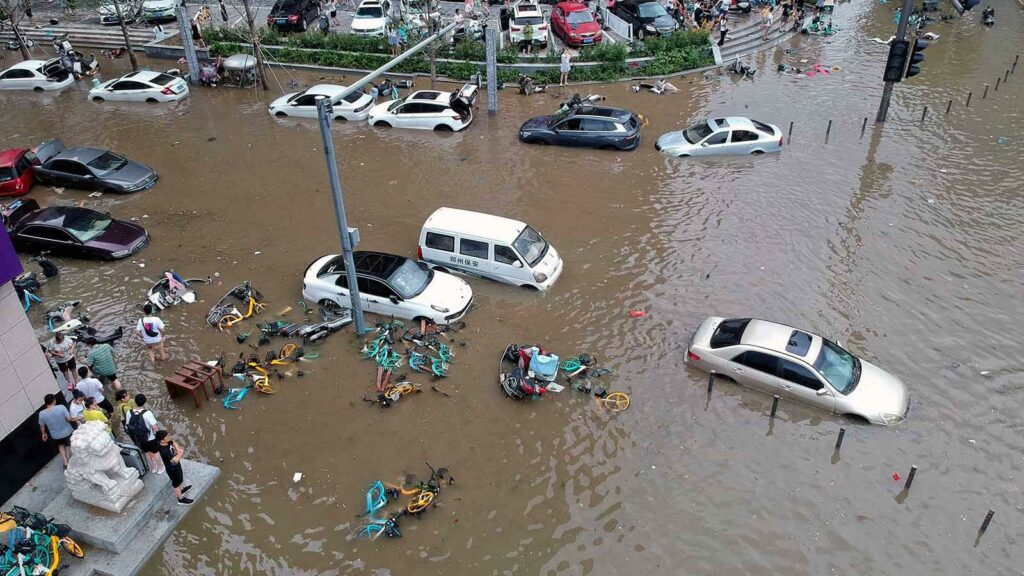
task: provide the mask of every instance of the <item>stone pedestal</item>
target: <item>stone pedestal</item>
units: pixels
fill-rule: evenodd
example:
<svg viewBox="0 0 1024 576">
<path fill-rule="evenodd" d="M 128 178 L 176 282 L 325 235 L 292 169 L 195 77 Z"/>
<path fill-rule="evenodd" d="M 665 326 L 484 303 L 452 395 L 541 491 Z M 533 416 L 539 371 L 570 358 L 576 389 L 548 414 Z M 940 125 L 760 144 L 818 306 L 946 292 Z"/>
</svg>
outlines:
<svg viewBox="0 0 1024 576">
<path fill-rule="evenodd" d="M 143 489 L 143 484 L 138 475 L 138 471 L 125 465 L 119 450 L 107 426 L 100 422 L 92 421 L 82 424 L 71 436 L 72 457 L 65 473 L 66 483 L 72 497 L 81 502 L 119 514 L 132 498 Z"/>
</svg>

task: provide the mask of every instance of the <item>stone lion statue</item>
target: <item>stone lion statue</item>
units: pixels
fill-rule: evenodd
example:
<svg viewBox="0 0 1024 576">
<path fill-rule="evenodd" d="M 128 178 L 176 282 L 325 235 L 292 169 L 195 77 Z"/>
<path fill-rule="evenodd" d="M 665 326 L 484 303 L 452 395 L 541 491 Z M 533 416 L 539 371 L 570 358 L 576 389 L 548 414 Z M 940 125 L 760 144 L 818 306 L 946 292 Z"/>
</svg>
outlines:
<svg viewBox="0 0 1024 576">
<path fill-rule="evenodd" d="M 73 497 L 82 502 L 117 513 L 120 513 L 130 500 L 144 487 L 138 476 L 138 471 L 125 465 L 120 452 L 108 427 L 101 422 L 89 421 L 80 426 L 71 436 L 72 456 L 65 474 L 66 483 Z"/>
</svg>

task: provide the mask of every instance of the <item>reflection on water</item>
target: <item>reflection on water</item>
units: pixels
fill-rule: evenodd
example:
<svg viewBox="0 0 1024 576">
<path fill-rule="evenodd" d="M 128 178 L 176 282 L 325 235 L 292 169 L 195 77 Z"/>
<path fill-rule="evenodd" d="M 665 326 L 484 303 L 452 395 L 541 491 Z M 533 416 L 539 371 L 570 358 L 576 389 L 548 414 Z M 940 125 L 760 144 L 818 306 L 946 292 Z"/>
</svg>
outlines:
<svg viewBox="0 0 1024 576">
<path fill-rule="evenodd" d="M 126 384 L 153 397 L 154 411 L 190 451 L 222 467 L 224 476 L 143 572 L 147 574 L 537 574 L 1010 573 L 1020 566 L 1018 496 L 1021 369 L 1015 360 L 1021 257 L 1020 72 L 982 101 L 981 86 L 1009 68 L 1024 18 L 1007 3 L 994 30 L 982 29 L 973 16 L 930 28 L 942 37 L 928 49 L 924 74 L 898 85 L 889 123 L 861 134 L 862 118 L 874 116 L 885 49 L 869 37 L 889 37 L 892 4 L 843 4 L 835 19 L 844 32 L 828 39 L 802 38 L 752 60 L 760 71 L 752 81 L 713 74 L 682 78 L 676 95 L 633 94 L 625 85 L 591 89 L 650 118 L 641 150 L 631 154 L 520 145 L 515 132 L 523 119 L 551 111 L 567 93 L 525 97 L 503 92 L 499 116 L 480 114 L 468 132 L 450 135 L 335 125 L 336 146 L 351 222 L 361 228 L 362 247 L 412 255 L 422 220 L 441 204 L 526 219 L 558 247 L 567 265 L 555 288 L 540 295 L 473 280 L 477 300 L 443 396 L 428 390 L 382 411 L 363 402 L 375 376 L 348 332 L 330 338 L 266 396 L 250 395 L 237 412 L 167 400 L 159 377 L 170 368 L 148 366 L 143 350 L 127 338 L 117 346 Z M 252 351 L 204 324 L 206 309 L 235 283 L 249 278 L 269 299 L 267 319 L 300 299 L 300 275 L 315 257 L 338 249 L 316 123 L 268 116 L 269 93 L 200 89 L 178 106 L 89 103 L 80 89 L 56 95 L 45 109 L 34 95 L 3 95 L 3 146 L 24 146 L 48 138 L 114 148 L 161 171 L 159 185 L 141 195 L 93 198 L 75 190 L 33 192 L 44 203 L 81 203 L 146 225 L 154 243 L 133 260 L 101 264 L 61 261 L 62 275 L 41 292 L 48 301 L 80 297 L 97 326 L 133 325 L 147 290 L 166 268 L 215 281 L 198 287 L 199 303 L 165 310 L 169 351 L 177 361 Z M 689 332 L 708 314 L 757 316 L 785 321 L 831 336 L 906 380 L 914 396 L 910 420 L 893 430 L 852 425 L 832 416 L 784 403 L 769 429 L 769 398 L 721 381 L 708 398 L 704 377 L 681 362 Z M 604 384 L 633 396 L 629 411 L 612 416 L 572 389 L 525 405 L 503 399 L 496 381 L 498 357 L 508 341 L 541 342 L 564 357 L 588 351 L 613 371 Z M 682 162 L 655 153 L 656 136 L 709 115 L 746 114 L 793 131 L 780 155 Z M 440 506 L 402 524 L 402 540 L 355 541 L 368 483 L 426 473 L 425 461 L 450 468 L 458 482 L 440 495 Z M 913 491 L 900 503 L 890 474 L 920 466 Z M 779 64 L 839 66 L 830 75 L 780 75 Z M 977 548 L 970 545 L 989 507 L 997 517 Z M 839 426 L 848 426 L 840 459 L 832 451 Z"/>
</svg>

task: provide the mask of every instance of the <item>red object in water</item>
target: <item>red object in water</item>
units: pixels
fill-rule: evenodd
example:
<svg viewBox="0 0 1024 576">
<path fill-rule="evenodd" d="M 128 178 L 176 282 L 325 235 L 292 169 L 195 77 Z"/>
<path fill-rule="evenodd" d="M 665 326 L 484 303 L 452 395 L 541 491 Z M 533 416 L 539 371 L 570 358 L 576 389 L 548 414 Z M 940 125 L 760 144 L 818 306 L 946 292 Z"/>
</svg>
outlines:
<svg viewBox="0 0 1024 576">
<path fill-rule="evenodd" d="M 896 472 L 895 471 L 892 475 L 892 480 L 898 482 L 900 479 L 901 481 L 901 476 Z"/>
<path fill-rule="evenodd" d="M 640 318 L 645 316 L 646 314 L 647 313 L 641 310 L 633 310 L 629 312 L 629 315 L 634 318 Z"/>
</svg>

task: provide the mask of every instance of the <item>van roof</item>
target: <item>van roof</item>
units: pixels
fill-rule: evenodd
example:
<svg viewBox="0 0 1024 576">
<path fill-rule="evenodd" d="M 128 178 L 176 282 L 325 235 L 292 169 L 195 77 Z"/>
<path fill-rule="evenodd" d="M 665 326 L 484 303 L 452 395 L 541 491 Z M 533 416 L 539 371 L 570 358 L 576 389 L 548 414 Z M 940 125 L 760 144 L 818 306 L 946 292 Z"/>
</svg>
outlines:
<svg viewBox="0 0 1024 576">
<path fill-rule="evenodd" d="M 491 238 L 512 243 L 526 227 L 526 223 L 508 218 L 477 212 L 445 207 L 436 210 L 424 223 L 424 228 L 461 233 L 482 238 Z"/>
</svg>

